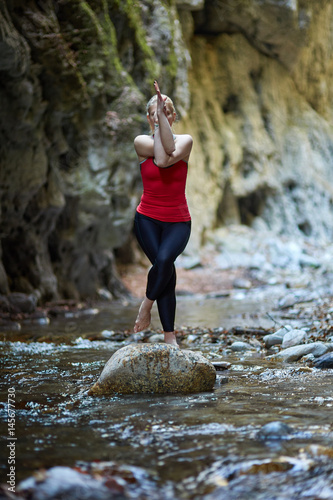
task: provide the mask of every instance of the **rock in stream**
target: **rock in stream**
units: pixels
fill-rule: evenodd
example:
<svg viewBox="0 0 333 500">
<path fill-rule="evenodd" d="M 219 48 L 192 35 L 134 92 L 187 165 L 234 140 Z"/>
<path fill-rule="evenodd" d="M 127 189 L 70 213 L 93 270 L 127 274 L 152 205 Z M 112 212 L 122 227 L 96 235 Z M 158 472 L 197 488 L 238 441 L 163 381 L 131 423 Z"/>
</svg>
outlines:
<svg viewBox="0 0 333 500">
<path fill-rule="evenodd" d="M 98 380 L 89 391 L 88 395 L 103 395 L 117 393 L 125 394 L 142 393 L 193 393 L 209 391 L 213 389 L 216 377 L 216 371 L 213 365 L 202 354 L 188 350 L 181 350 L 177 347 L 166 344 L 131 344 L 120 349 L 113 354 L 106 364 Z"/>
</svg>

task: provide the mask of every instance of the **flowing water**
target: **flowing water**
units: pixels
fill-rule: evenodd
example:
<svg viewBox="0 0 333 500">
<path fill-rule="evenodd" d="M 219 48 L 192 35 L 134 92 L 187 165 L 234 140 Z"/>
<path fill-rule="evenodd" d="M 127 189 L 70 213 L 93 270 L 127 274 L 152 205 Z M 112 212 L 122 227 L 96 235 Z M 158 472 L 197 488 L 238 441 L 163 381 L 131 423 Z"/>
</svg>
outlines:
<svg viewBox="0 0 333 500">
<path fill-rule="evenodd" d="M 7 405 L 9 388 L 15 388 L 16 482 L 32 475 L 36 469 L 64 465 L 86 471 L 99 464 L 100 469 L 114 463 L 120 466 L 139 467 L 134 474 L 139 498 L 228 499 L 310 499 L 333 498 L 332 395 L 333 370 L 311 370 L 300 364 L 288 365 L 270 362 L 260 351 L 244 355 L 229 354 L 217 343 L 200 344 L 200 350 L 209 358 L 231 362 L 230 370 L 218 373 L 214 392 L 188 395 L 145 395 L 88 397 L 86 392 L 97 379 L 105 363 L 114 352 L 131 340 L 105 340 L 98 334 L 105 329 L 122 330 L 130 327 L 135 317 L 136 306 L 113 305 L 110 310 L 53 320 L 47 325 L 24 324 L 20 332 L 2 333 L 1 350 L 1 435 L 8 440 Z M 253 323 L 257 326 L 272 326 L 272 319 L 260 314 L 259 300 L 243 302 L 237 297 L 230 299 L 181 298 L 178 302 L 178 313 L 184 324 L 214 328 L 227 324 Z M 1 479 L 4 484 L 8 468 L 8 450 L 4 445 L 1 449 Z M 263 426 L 277 421 L 289 427 L 277 435 Z"/>
</svg>

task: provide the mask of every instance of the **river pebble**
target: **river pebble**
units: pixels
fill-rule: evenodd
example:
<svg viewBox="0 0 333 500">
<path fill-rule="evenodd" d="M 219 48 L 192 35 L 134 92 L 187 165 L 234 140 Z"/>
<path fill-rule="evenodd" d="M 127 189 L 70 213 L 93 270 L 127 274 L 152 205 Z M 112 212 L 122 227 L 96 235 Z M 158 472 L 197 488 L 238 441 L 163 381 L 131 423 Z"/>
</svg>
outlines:
<svg viewBox="0 0 333 500">
<path fill-rule="evenodd" d="M 282 439 L 289 435 L 293 432 L 292 428 L 283 422 L 279 421 L 273 421 L 275 422 L 270 422 L 266 424 L 258 431 L 257 436 L 258 439 L 267 440 L 271 440 Z"/>
<path fill-rule="evenodd" d="M 326 369 L 333 368 L 333 352 L 329 352 L 321 356 L 316 360 L 313 363 L 316 368 L 322 369 Z"/>
<path fill-rule="evenodd" d="M 234 341 L 231 346 L 231 350 L 235 352 L 241 352 L 249 350 L 254 350 L 255 348 L 248 343 L 246 342 L 238 341 Z"/>
<path fill-rule="evenodd" d="M 290 331 L 293 329 L 290 325 L 286 325 L 278 330 L 274 333 L 264 336 L 263 339 L 265 345 L 268 349 L 274 345 L 282 344 L 284 336 Z"/>
<path fill-rule="evenodd" d="M 101 335 L 102 338 L 107 339 L 112 338 L 114 336 L 115 332 L 112 330 L 103 330 L 100 335 Z"/>
<path fill-rule="evenodd" d="M 299 261 L 300 266 L 302 267 L 306 267 L 306 266 L 314 268 L 320 268 L 321 266 L 321 264 L 318 259 L 304 253 L 303 252 L 300 256 Z"/>
<path fill-rule="evenodd" d="M 326 353 L 329 349 L 328 345 L 322 342 L 313 342 L 313 343 L 301 345 L 290 347 L 281 351 L 277 354 L 268 357 L 268 359 L 272 359 L 287 362 L 292 362 L 297 361 L 305 355 L 312 354 L 316 357 L 321 356 Z"/>
<path fill-rule="evenodd" d="M 231 367 L 231 363 L 225 361 L 213 360 L 211 361 L 213 365 L 217 371 L 222 371 L 227 370 Z"/>
<path fill-rule="evenodd" d="M 20 332 L 21 330 L 21 324 L 17 322 L 2 320 L 0 317 L 0 332 Z"/>
<path fill-rule="evenodd" d="M 25 313 L 32 314 L 36 309 L 38 297 L 33 294 L 26 294 L 18 292 L 8 294 L 7 296 L 0 296 L 0 310 L 12 313 Z"/>
<path fill-rule="evenodd" d="M 148 340 L 149 343 L 160 343 L 164 342 L 164 336 L 165 335 L 156 333 L 156 334 L 151 335 Z"/>
<path fill-rule="evenodd" d="M 252 285 L 251 281 L 243 278 L 238 278 L 233 281 L 233 286 L 234 288 L 245 289 L 251 289 Z"/>
<path fill-rule="evenodd" d="M 65 498 L 69 500 L 77 498 L 84 498 L 87 500 L 106 500 L 112 493 L 102 482 L 95 479 L 89 475 L 83 474 L 68 467 L 61 466 L 57 466 L 50 469 L 46 472 L 41 472 L 35 477 L 31 477 L 21 482 L 18 487 L 18 493 L 22 494 L 27 499 L 26 495 L 29 491 L 29 497 L 33 500 L 44 500 L 56 498 Z"/>
<path fill-rule="evenodd" d="M 327 457 L 331 459 L 333 459 L 333 448 L 315 444 L 312 444 L 305 447 L 305 452 L 309 455 L 313 457 L 321 457 L 319 456 Z"/>
<path fill-rule="evenodd" d="M 113 462 L 102 462 L 79 463 L 75 469 L 65 466 L 55 466 L 47 470 L 37 470 L 33 476 L 20 482 L 17 488 L 17 499 L 42 500 L 64 499 L 69 500 L 101 500 L 137 498 L 148 498 L 147 491 L 157 500 L 171 499 L 175 497 L 165 489 L 156 486 L 153 479 L 145 469 L 136 466 L 124 465 L 119 465 Z"/>
<path fill-rule="evenodd" d="M 278 303 L 280 309 L 284 309 L 289 308 L 295 305 L 298 301 L 298 299 L 294 293 L 289 293 L 291 294 L 288 294 L 279 300 Z"/>
<path fill-rule="evenodd" d="M 283 337 L 282 343 L 282 347 L 283 349 L 301 344 L 305 341 L 307 340 L 307 334 L 304 330 L 294 329 L 287 332 L 286 333 Z"/>
</svg>

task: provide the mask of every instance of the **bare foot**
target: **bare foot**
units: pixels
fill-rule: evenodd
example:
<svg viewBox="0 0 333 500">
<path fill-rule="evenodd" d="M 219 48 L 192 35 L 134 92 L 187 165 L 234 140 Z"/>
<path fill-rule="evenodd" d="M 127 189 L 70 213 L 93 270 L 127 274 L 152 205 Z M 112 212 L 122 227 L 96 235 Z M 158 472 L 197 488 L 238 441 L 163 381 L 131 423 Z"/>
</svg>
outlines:
<svg viewBox="0 0 333 500">
<path fill-rule="evenodd" d="M 134 332 L 137 333 L 146 329 L 149 327 L 151 320 L 151 309 L 154 301 L 151 300 L 146 297 L 145 298 L 141 304 L 135 323 L 134 328 Z"/>
<path fill-rule="evenodd" d="M 179 347 L 178 344 L 176 340 L 176 336 L 174 332 L 164 332 L 164 339 L 165 343 Z"/>
</svg>

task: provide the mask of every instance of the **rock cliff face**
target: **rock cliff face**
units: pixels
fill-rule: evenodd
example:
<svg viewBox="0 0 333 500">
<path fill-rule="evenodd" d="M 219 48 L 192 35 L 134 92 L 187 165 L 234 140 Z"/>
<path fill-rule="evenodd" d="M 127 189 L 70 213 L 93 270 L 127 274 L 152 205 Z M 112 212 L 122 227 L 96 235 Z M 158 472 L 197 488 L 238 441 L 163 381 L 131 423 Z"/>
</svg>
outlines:
<svg viewBox="0 0 333 500">
<path fill-rule="evenodd" d="M 195 146 L 191 158 L 187 193 L 194 223 L 191 247 L 193 251 L 204 241 L 207 233 L 222 225 L 239 223 L 322 240 L 333 237 L 333 133 L 332 122 L 333 65 L 331 57 L 333 1 L 229 0 L 220 1 L 100 0 L 6 0 L 0 4 L 0 136 L 1 146 L 0 183 L 1 205 L 0 295 L 15 291 L 34 294 L 43 301 L 60 297 L 81 298 L 125 293 L 115 271 L 113 251 L 126 252 L 130 246 L 133 216 L 141 191 L 140 175 L 133 147 L 134 136 L 146 131 L 145 104 L 152 92 L 152 82 L 157 76 L 164 92 L 173 97 L 181 119 L 175 131 L 192 133 Z"/>
<path fill-rule="evenodd" d="M 194 14 L 194 35 L 190 40 L 192 66 L 189 76 L 192 106 L 182 124 L 184 130 L 191 127 L 195 145 L 191 168 L 195 174 L 190 177 L 189 190 L 193 216 L 201 230 L 201 238 L 205 231 L 223 224 L 238 223 L 247 224 L 259 229 L 270 229 L 277 233 L 320 239 L 331 238 L 333 229 L 332 208 L 333 181 L 332 160 L 332 89 L 333 65 L 329 54 L 332 43 L 332 2 L 297 2 L 225 1 L 221 2 L 206 2 L 206 7 Z"/>
</svg>

